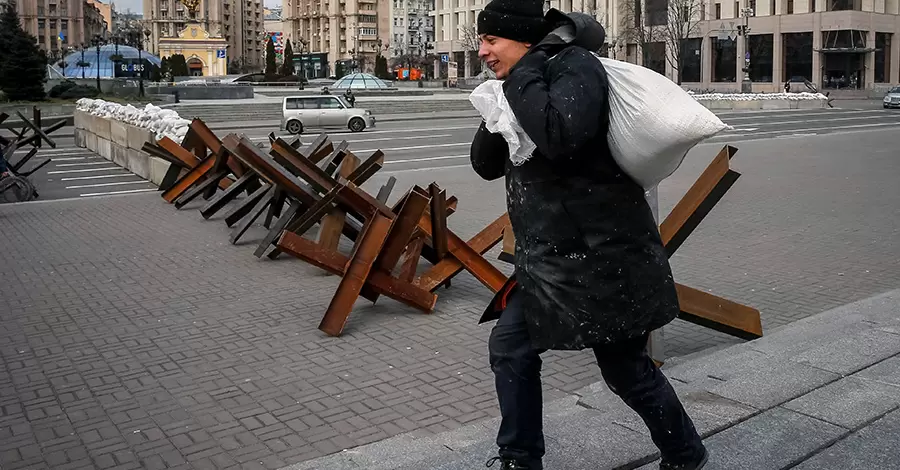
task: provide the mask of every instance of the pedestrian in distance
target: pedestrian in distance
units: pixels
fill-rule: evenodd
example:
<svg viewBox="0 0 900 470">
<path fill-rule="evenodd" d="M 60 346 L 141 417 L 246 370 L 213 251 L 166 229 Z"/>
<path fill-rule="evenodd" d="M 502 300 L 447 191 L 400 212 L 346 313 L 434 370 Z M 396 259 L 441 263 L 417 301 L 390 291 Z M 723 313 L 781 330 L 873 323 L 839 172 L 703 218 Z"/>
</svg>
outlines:
<svg viewBox="0 0 900 470">
<path fill-rule="evenodd" d="M 356 99 L 354 95 L 350 89 L 348 88 L 344 94 L 344 97 L 347 102 L 350 106 L 351 107 L 355 107 L 355 103 Z"/>
<path fill-rule="evenodd" d="M 496 440 L 500 455 L 488 461 L 488 467 L 499 463 L 502 470 L 541 470 L 545 447 L 542 423 L 541 354 L 547 350 L 592 350 L 607 386 L 642 418 L 661 453 L 660 470 L 695 470 L 704 466 L 709 454 L 672 387 L 646 352 L 650 332 L 671 322 L 679 313 L 675 284 L 657 226 L 642 187 L 623 172 L 611 157 L 607 139 L 609 124 L 608 84 L 605 68 L 591 52 L 601 49 L 606 31 L 591 16 L 550 10 L 545 17 L 542 0 L 491 0 L 478 15 L 477 26 L 482 42 L 478 55 L 503 83 L 503 90 L 516 119 L 537 147 L 529 159 L 520 165 L 511 164 L 508 145 L 501 135 L 490 133 L 482 122 L 473 140 L 470 157 L 473 168 L 485 181 L 505 177 L 507 206 L 516 241 L 515 272 L 489 304 L 480 322 L 498 320 L 491 332 L 488 347 L 502 417 Z M 575 39 L 566 40 L 552 33 L 556 25 L 568 23 L 575 27 Z"/>
</svg>

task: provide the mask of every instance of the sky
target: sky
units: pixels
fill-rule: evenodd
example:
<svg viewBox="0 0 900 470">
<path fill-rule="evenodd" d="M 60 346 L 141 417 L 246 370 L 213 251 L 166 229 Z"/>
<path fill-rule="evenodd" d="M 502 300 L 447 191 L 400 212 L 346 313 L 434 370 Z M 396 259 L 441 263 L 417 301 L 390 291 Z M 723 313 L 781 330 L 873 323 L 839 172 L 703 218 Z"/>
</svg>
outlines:
<svg viewBox="0 0 900 470">
<path fill-rule="evenodd" d="M 116 4 L 117 10 L 124 11 L 129 9 L 133 12 L 138 13 L 142 13 L 143 9 L 143 0 L 112 0 L 112 2 Z M 265 5 L 269 7 L 276 6 L 281 6 L 283 0 L 265 0 Z"/>
</svg>

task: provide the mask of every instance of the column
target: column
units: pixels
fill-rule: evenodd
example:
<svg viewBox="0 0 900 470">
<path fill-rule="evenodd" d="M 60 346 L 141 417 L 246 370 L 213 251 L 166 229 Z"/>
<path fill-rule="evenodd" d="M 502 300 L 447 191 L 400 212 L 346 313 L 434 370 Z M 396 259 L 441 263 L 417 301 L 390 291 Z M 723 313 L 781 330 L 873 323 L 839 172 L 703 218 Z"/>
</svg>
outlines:
<svg viewBox="0 0 900 470">
<path fill-rule="evenodd" d="M 736 78 L 735 85 L 740 89 L 744 74 L 743 69 L 746 64 L 746 54 L 747 50 L 746 43 L 748 39 L 746 35 L 741 35 L 737 37 L 736 48 Z M 741 19 L 737 19 L 737 21 L 744 21 Z M 751 61 L 754 59 L 751 56 Z"/>
<path fill-rule="evenodd" d="M 862 89 L 869 90 L 874 89 L 875 56 L 875 52 L 867 52 L 865 55 L 865 69 L 861 72 L 865 75 L 864 79 L 864 83 L 861 83 Z M 866 40 L 866 47 L 874 48 L 875 44 L 875 33 L 874 29 L 870 29 L 867 33 Z"/>
<path fill-rule="evenodd" d="M 783 40 L 780 28 L 780 21 L 775 24 L 773 31 L 773 48 L 772 53 L 773 63 L 772 76 L 773 84 L 776 92 L 781 91 L 783 84 L 786 79 L 784 76 L 783 63 L 784 57 Z"/>
<path fill-rule="evenodd" d="M 820 15 L 814 15 L 813 17 L 814 21 L 812 31 L 813 54 L 812 59 L 812 82 L 818 87 L 822 88 L 822 70 L 824 65 L 822 59 L 822 53 L 816 51 L 822 49 L 822 38 L 821 19 Z"/>
<path fill-rule="evenodd" d="M 900 30 L 896 29 L 895 30 L 891 37 L 891 48 L 890 52 L 891 56 L 890 65 L 890 75 L 889 79 L 890 83 L 895 84 L 900 83 Z"/>
<path fill-rule="evenodd" d="M 701 83 L 704 88 L 709 87 L 711 83 L 712 69 L 713 65 L 712 60 L 712 38 L 708 36 L 703 36 L 701 44 Z"/>
</svg>

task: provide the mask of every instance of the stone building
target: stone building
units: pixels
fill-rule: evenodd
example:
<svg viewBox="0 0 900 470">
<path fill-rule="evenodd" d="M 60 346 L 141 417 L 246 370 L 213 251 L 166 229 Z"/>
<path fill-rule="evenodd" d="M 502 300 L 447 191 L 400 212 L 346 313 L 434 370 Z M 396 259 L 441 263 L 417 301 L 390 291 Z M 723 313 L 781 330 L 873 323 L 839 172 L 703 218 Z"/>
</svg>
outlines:
<svg viewBox="0 0 900 470">
<path fill-rule="evenodd" d="M 619 57 L 632 62 L 642 63 L 674 79 L 678 78 L 675 56 L 682 56 L 681 82 L 687 88 L 740 91 L 745 67 L 754 92 L 770 92 L 782 90 L 786 82 L 793 82 L 792 89 L 806 89 L 803 83 L 807 81 L 822 89 L 850 90 L 863 94 L 862 90 L 879 90 L 900 82 L 900 4 L 897 0 L 751 0 L 731 1 L 674 0 L 674 4 L 694 10 L 683 38 L 680 54 L 674 54 L 673 41 L 665 32 L 666 15 L 652 13 L 668 8 L 663 0 L 644 8 L 643 22 L 645 42 L 629 42 Z"/>
<path fill-rule="evenodd" d="M 344 71 L 356 68 L 362 71 L 374 70 L 374 59 L 378 53 L 388 55 L 391 45 L 391 0 L 284 0 L 282 13 L 285 38 L 291 40 L 295 54 L 302 54 L 307 75 L 313 77 L 333 76 L 339 62 Z"/>
<path fill-rule="evenodd" d="M 263 60 L 265 47 L 264 16 L 263 0 L 144 0 L 143 18 L 151 33 L 149 40 L 151 51 L 158 54 L 160 41 L 165 38 L 178 38 L 187 28 L 189 24 L 200 24 L 210 38 L 223 38 L 227 45 L 227 60 L 241 66 L 247 71 L 260 71 L 264 66 Z"/>
</svg>

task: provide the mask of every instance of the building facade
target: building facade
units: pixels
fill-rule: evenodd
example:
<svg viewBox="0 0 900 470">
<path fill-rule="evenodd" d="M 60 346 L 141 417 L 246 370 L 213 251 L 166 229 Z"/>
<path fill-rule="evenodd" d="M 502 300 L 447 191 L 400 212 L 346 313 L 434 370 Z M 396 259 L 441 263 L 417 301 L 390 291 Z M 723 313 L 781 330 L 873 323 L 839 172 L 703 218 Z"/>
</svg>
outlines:
<svg viewBox="0 0 900 470">
<path fill-rule="evenodd" d="M 115 13 L 114 12 L 114 5 L 97 0 L 85 0 L 85 3 L 95 8 L 102 18 L 106 25 L 107 31 L 110 34 L 113 30 Z M 88 14 L 87 9 L 85 14 Z"/>
<path fill-rule="evenodd" d="M 84 20 L 85 0 L 17 0 L 17 9 L 23 29 L 37 38 L 38 45 L 52 56 L 60 55 L 63 50 L 75 48 L 90 41 L 91 36 L 86 36 Z"/>
<path fill-rule="evenodd" d="M 303 68 L 307 70 L 307 76 L 332 76 L 339 67 L 346 71 L 353 69 L 364 71 L 374 71 L 375 57 L 379 54 L 388 54 L 391 47 L 391 1 L 382 0 L 283 0 L 282 16 L 285 38 L 291 40 L 294 54 L 303 56 L 306 61 Z"/>
<path fill-rule="evenodd" d="M 621 58 L 653 68 L 675 80 L 679 78 L 676 56 L 682 56 L 680 81 L 686 88 L 739 91 L 746 71 L 754 92 L 774 92 L 783 90 L 787 82 L 793 90 L 805 90 L 804 82 L 810 82 L 820 89 L 859 90 L 879 90 L 900 82 L 900 4 L 897 0 L 711 0 L 699 3 L 682 44 L 681 51 L 674 51 L 671 38 L 652 33 L 653 29 L 665 30 L 665 25 L 647 24 L 653 14 L 644 14 L 644 36 L 654 39 L 640 43 L 630 43 Z"/>
<path fill-rule="evenodd" d="M 175 37 L 167 37 L 161 38 L 158 44 L 160 55 L 164 57 L 169 57 L 176 54 L 180 54 L 184 56 L 191 76 L 219 76 L 227 74 L 227 58 L 226 51 L 228 44 L 224 38 L 212 36 L 200 23 L 188 23 L 184 30 L 180 31 Z"/>
<path fill-rule="evenodd" d="M 212 38 L 223 38 L 227 45 L 227 55 L 229 63 L 233 61 L 236 66 L 247 71 L 260 71 L 264 66 L 265 33 L 263 0 L 144 0 L 144 11 L 143 18 L 151 33 L 149 40 L 150 50 L 158 55 L 160 40 L 166 38 L 178 38 L 181 33 L 187 29 L 188 24 L 199 24 Z"/>
<path fill-rule="evenodd" d="M 435 0 L 393 0 L 391 31 L 391 46 L 389 51 L 391 56 L 398 57 L 407 55 L 424 56 L 431 52 L 434 48 L 435 34 L 435 21 L 434 12 Z"/>
<path fill-rule="evenodd" d="M 477 75 L 481 72 L 482 65 L 477 57 L 477 51 L 480 43 L 476 26 L 477 15 L 490 0 L 434 0 L 434 8 L 435 52 L 440 59 L 435 65 L 436 75 L 442 76 L 446 74 L 446 65 L 442 60 L 457 62 L 460 76 L 469 77 Z M 545 11 L 552 7 L 565 12 L 583 12 L 595 17 L 607 28 L 607 42 L 614 41 L 617 35 L 618 18 L 616 5 L 618 0 L 550 0 L 545 2 Z"/>
<path fill-rule="evenodd" d="M 85 38 L 94 38 L 98 37 L 104 39 L 108 38 L 111 31 L 110 25 L 106 20 L 102 12 L 98 6 L 86 0 L 83 7 L 84 15 Z"/>
</svg>

